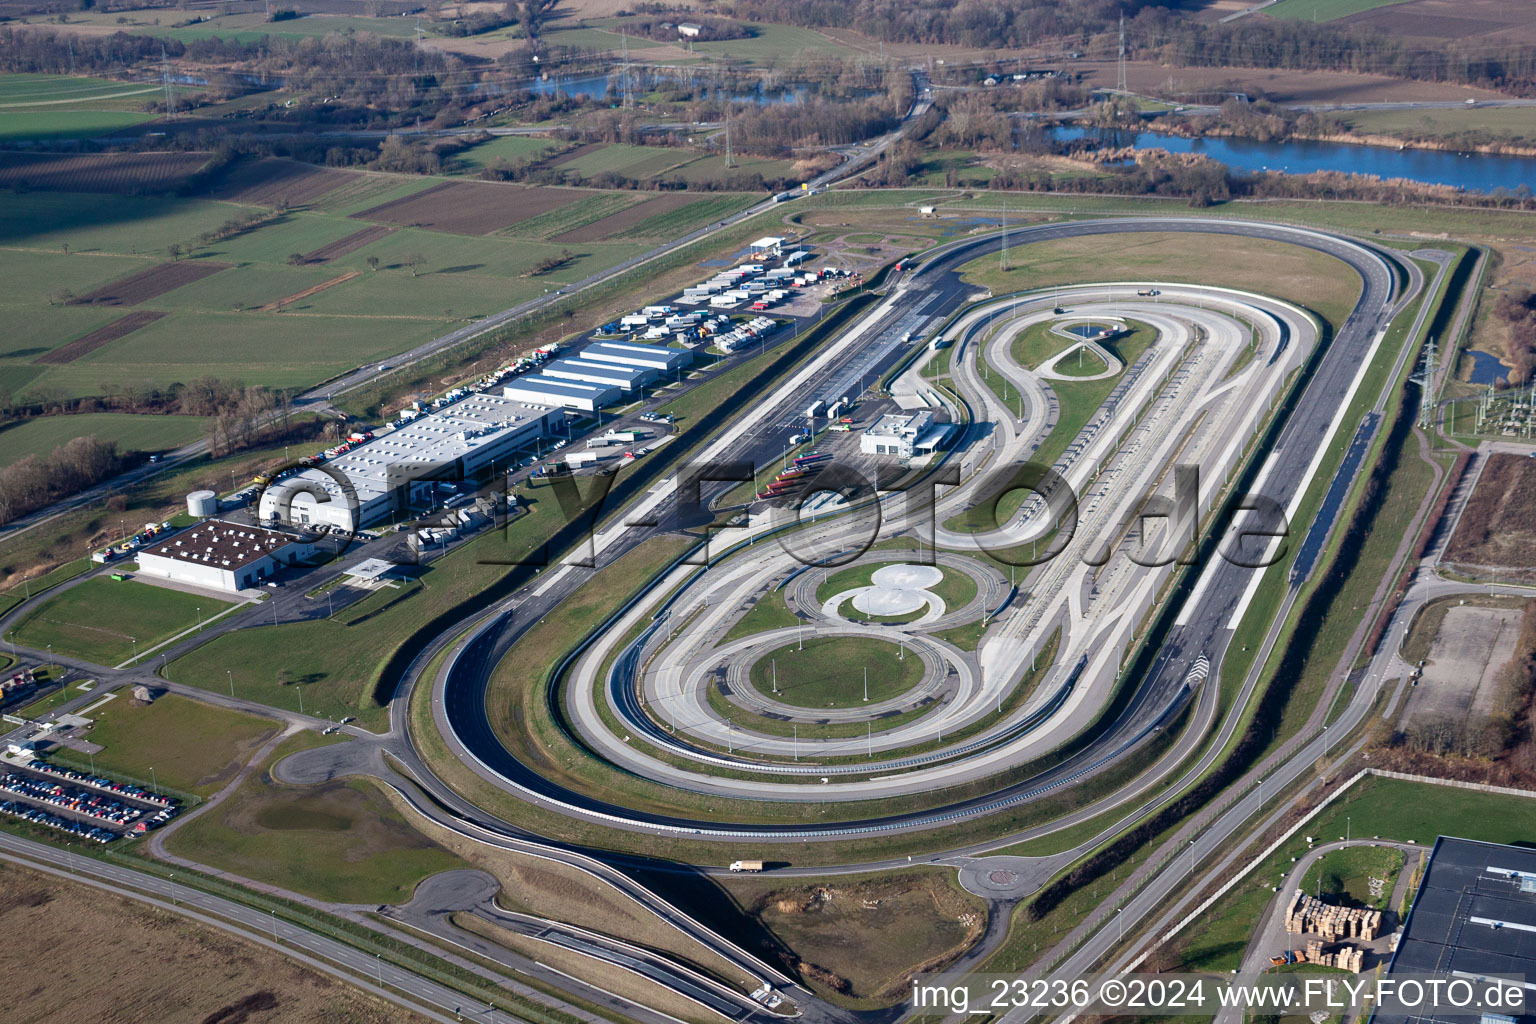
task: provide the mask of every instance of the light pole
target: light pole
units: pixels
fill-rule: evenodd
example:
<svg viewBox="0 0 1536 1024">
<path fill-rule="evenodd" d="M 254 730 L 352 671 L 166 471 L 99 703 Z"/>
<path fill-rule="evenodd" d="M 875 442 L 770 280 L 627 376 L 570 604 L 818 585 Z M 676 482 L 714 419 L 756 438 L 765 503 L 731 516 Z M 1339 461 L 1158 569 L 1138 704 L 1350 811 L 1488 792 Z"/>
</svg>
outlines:
<svg viewBox="0 0 1536 1024">
<path fill-rule="evenodd" d="M 228 680 L 231 699 L 235 698 L 232 676 L 232 670 L 227 669 L 226 672 Z"/>
<path fill-rule="evenodd" d="M 198 620 L 198 632 L 202 632 L 201 631 L 203 627 L 202 623 L 200 606 L 196 606 L 195 610 L 197 614 Z"/>
<path fill-rule="evenodd" d="M 277 920 L 275 914 L 275 908 L 270 910 L 272 923 L 272 932 L 274 941 L 278 940 Z"/>
<path fill-rule="evenodd" d="M 383 986 L 381 953 L 376 953 L 376 967 L 378 984 L 382 987 Z"/>
<path fill-rule="evenodd" d="M 1190 854 L 1189 863 L 1189 867 L 1187 877 L 1191 877 L 1195 861 L 1195 839 L 1189 840 L 1189 850 Z"/>
<path fill-rule="evenodd" d="M 155 772 L 155 770 L 151 765 L 150 770 L 152 778 L 152 785 L 158 798 L 159 795 L 157 779 Z"/>
<path fill-rule="evenodd" d="M 177 905 L 177 897 L 174 882 L 174 875 L 172 872 L 169 876 L 170 891 L 173 907 Z"/>
<path fill-rule="evenodd" d="M 1119 925 L 1119 941 L 1123 943 L 1124 935 L 1124 924 L 1123 915 L 1124 907 L 1119 907 L 1116 912 L 1116 918 Z"/>
</svg>

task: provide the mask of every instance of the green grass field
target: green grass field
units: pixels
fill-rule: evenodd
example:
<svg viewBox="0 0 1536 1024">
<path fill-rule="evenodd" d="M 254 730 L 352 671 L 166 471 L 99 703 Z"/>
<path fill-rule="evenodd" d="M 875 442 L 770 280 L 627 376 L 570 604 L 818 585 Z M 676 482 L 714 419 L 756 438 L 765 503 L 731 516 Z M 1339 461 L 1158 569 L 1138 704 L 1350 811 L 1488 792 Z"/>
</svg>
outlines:
<svg viewBox="0 0 1536 1024">
<path fill-rule="evenodd" d="M 917 686 L 923 675 L 923 661 L 912 654 L 902 659 L 897 645 L 883 640 L 859 636 L 822 637 L 807 637 L 802 648 L 798 641 L 763 654 L 750 668 L 750 681 L 757 690 L 781 702 L 804 708 L 855 707 L 864 701 L 864 670 L 868 670 L 868 698 L 872 703 L 894 698 Z M 778 693 L 774 695 L 775 677 Z"/>
<path fill-rule="evenodd" d="M 1330 21 L 1393 4 L 1405 2 L 1407 0 L 1280 0 L 1262 11 L 1265 16 L 1297 20 Z"/>
<path fill-rule="evenodd" d="M 1350 847 L 1326 853 L 1307 871 L 1300 887 L 1308 893 L 1318 894 L 1332 902 L 1348 906 L 1361 906 L 1385 910 L 1391 898 L 1393 883 L 1404 862 L 1403 852 L 1391 847 Z M 1370 881 L 1372 877 L 1386 880 L 1379 896 L 1373 895 Z"/>
<path fill-rule="evenodd" d="M 356 716 L 364 728 L 386 728 L 389 709 L 373 700 L 374 687 L 387 660 L 425 621 L 487 587 L 512 570 L 507 565 L 481 564 L 481 560 L 526 553 L 531 538 L 547 525 L 554 501 L 533 503 L 534 511 L 510 525 L 506 537 L 494 530 L 458 548 L 431 565 L 418 583 L 383 589 L 343 609 L 338 607 L 334 618 L 250 628 L 224 634 L 169 664 L 170 679 L 216 692 L 228 692 L 231 671 L 237 696 L 287 710 L 298 710 L 301 688 L 305 713 L 327 717 Z"/>
<path fill-rule="evenodd" d="M 45 457 L 58 447 L 77 437 L 94 436 L 103 441 L 116 440 L 120 451 L 156 451 L 178 447 L 202 437 L 210 422 L 203 417 L 168 415 L 143 415 L 108 413 L 91 413 L 66 416 L 43 417 L 25 421 L 0 431 L 0 463 L 10 463 L 28 456 Z"/>
<path fill-rule="evenodd" d="M 163 90 L 155 83 L 133 83 L 86 77 L 36 74 L 2 74 L 0 78 L 0 144 L 26 139 L 48 141 L 89 138 L 148 121 L 155 116 L 144 110 L 145 103 L 163 98 Z"/>
<path fill-rule="evenodd" d="M 1384 134 L 1416 139 L 1536 145 L 1536 114 L 1526 107 L 1483 107 L 1423 110 L 1379 110 L 1342 112 L 1338 115 L 1351 130 L 1363 134 Z"/>
<path fill-rule="evenodd" d="M 102 575 L 74 585 L 42 603 L 19 623 L 13 632 L 16 643 L 42 650 L 51 644 L 53 651 L 108 666 L 116 665 L 166 639 L 209 619 L 229 607 L 230 603 L 212 597 L 171 590 L 132 580 L 118 583 Z"/>
<path fill-rule="evenodd" d="M 401 903 L 409 900 L 417 883 L 431 874 L 469 866 L 412 827 L 372 783 L 362 780 L 338 781 L 313 787 L 289 787 L 274 781 L 266 770 L 247 778 L 229 798 L 188 822 L 167 840 L 171 851 L 216 868 L 324 900 L 368 904 Z M 301 734 L 280 744 L 265 768 L 306 745 L 313 734 Z"/>
<path fill-rule="evenodd" d="M 504 160 L 514 164 L 537 161 L 562 144 L 554 139 L 532 136 L 500 136 L 475 145 L 455 155 L 454 159 L 468 172 L 476 172 L 491 165 L 498 160 Z"/>
<path fill-rule="evenodd" d="M 105 747 L 91 759 L 63 747 L 52 758 L 63 763 L 93 766 L 104 774 L 150 782 L 152 773 L 158 785 L 207 798 L 228 783 L 258 748 L 278 730 L 275 722 L 166 693 L 147 706 L 133 701 L 125 688 L 116 698 L 91 713 L 94 724 L 83 738 Z"/>
</svg>

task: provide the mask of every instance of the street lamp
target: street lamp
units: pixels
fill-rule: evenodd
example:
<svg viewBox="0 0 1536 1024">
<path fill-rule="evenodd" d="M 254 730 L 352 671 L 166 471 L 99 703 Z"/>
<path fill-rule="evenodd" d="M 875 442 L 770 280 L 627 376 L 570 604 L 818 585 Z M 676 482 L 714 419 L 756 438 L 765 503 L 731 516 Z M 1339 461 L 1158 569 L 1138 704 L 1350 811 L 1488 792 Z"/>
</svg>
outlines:
<svg viewBox="0 0 1536 1024">
<path fill-rule="evenodd" d="M 227 669 L 226 672 L 228 680 L 230 693 L 232 700 L 235 696 L 232 677 L 232 670 Z"/>
<path fill-rule="evenodd" d="M 157 778 L 155 774 L 155 770 L 152 766 L 149 768 L 152 778 L 152 785 L 157 796 L 159 796 Z"/>
</svg>

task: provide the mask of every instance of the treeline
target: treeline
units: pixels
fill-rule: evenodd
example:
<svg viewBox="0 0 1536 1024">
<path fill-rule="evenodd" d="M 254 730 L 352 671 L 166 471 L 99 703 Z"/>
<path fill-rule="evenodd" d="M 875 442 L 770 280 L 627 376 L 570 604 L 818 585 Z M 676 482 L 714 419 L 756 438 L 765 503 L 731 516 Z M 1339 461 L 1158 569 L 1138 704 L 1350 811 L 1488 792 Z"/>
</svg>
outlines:
<svg viewBox="0 0 1536 1024">
<path fill-rule="evenodd" d="M 1135 57 L 1177 65 L 1350 71 L 1424 80 L 1474 84 L 1518 92 L 1536 90 L 1536 46 L 1515 41 L 1490 43 L 1486 38 L 1452 39 L 1429 44 L 1402 39 L 1377 30 L 1285 19 L 1245 18 L 1224 24 L 1200 23 L 1165 7 L 1145 6 L 1126 26 Z M 1101 49 L 1112 47 L 1106 38 Z"/>
<path fill-rule="evenodd" d="M 1494 306 L 1495 317 L 1504 325 L 1506 333 L 1505 360 L 1512 368 L 1507 376 L 1510 384 L 1520 384 L 1530 381 L 1536 365 L 1536 294 L 1524 286 L 1513 286 L 1500 295 Z"/>
<path fill-rule="evenodd" d="M 114 441 L 106 441 L 91 436 L 72 439 L 44 458 L 28 455 L 0 469 L 0 524 L 8 523 L 54 501 L 101 482 L 121 470 L 126 464 Z"/>
</svg>

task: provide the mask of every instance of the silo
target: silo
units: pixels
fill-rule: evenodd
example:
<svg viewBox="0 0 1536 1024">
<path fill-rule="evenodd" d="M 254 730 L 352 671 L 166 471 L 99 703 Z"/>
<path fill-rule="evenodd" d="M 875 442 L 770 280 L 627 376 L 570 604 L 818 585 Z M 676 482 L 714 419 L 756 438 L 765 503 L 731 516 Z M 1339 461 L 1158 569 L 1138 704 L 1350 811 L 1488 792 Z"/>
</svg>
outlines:
<svg viewBox="0 0 1536 1024">
<path fill-rule="evenodd" d="M 217 515 L 219 508 L 219 500 L 215 492 L 211 490 L 200 490 L 192 492 L 187 495 L 187 508 L 189 515 L 199 518 L 205 518 Z"/>
</svg>

